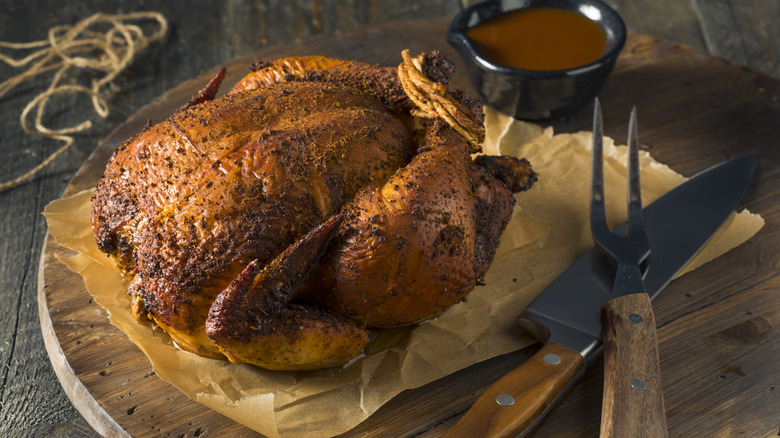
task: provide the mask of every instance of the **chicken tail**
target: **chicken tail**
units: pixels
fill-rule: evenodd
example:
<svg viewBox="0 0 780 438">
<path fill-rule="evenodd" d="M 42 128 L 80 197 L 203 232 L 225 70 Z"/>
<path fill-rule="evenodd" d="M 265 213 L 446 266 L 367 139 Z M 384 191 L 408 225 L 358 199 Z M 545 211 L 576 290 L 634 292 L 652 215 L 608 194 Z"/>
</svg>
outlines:
<svg viewBox="0 0 780 438">
<path fill-rule="evenodd" d="M 531 188 L 537 179 L 537 174 L 532 168 L 527 159 L 510 156 L 495 156 L 481 155 L 474 158 L 474 164 L 479 168 L 491 175 L 503 184 L 514 193 L 525 191 Z"/>
</svg>

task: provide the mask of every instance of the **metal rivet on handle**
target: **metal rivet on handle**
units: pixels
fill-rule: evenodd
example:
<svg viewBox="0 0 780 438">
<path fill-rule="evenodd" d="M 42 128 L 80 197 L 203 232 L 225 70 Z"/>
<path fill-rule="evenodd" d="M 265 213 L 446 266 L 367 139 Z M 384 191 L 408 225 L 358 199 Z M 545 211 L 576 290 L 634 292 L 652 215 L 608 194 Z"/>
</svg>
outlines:
<svg viewBox="0 0 780 438">
<path fill-rule="evenodd" d="M 635 324 L 640 324 L 643 322 L 643 318 L 640 315 L 633 313 L 629 315 L 629 321 L 630 321 Z"/>
<path fill-rule="evenodd" d="M 631 383 L 632 388 L 636 389 L 637 390 L 643 391 L 647 389 L 647 387 L 646 383 L 642 380 L 638 379 L 634 379 Z"/>
<path fill-rule="evenodd" d="M 499 405 L 504 406 L 511 406 L 515 403 L 515 399 L 510 395 L 506 394 L 502 394 L 498 396 L 497 395 L 496 401 Z"/>
<path fill-rule="evenodd" d="M 546 354 L 543 358 L 544 362 L 551 365 L 556 365 L 560 363 L 561 359 L 558 355 L 550 353 L 551 354 Z"/>
</svg>

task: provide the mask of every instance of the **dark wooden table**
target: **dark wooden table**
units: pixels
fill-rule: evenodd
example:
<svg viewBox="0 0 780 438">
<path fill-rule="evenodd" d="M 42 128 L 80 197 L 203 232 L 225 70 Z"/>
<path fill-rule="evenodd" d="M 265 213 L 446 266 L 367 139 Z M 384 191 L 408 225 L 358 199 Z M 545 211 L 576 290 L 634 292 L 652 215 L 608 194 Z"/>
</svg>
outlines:
<svg viewBox="0 0 780 438">
<path fill-rule="evenodd" d="M 72 148 L 30 181 L 0 193 L 0 356 L 0 436 L 51 436 L 60 437 L 97 435 L 71 404 L 53 372 L 42 339 L 36 299 L 40 255 L 46 228 L 41 212 L 46 203 L 58 198 L 99 140 L 130 115 L 172 87 L 215 66 L 262 48 L 338 32 L 348 32 L 389 22 L 426 18 L 453 17 L 467 1 L 393 1 L 373 2 L 327 1 L 289 2 L 257 1 L 251 4 L 242 2 L 172 1 L 148 7 L 164 14 L 171 24 L 167 38 L 139 54 L 132 67 L 118 78 L 110 96 L 111 114 L 105 119 L 93 116 L 93 129 L 78 135 Z M 630 31 L 679 42 L 780 80 L 780 10 L 774 2 L 763 0 L 695 0 L 687 3 L 676 0 L 623 0 L 610 2 L 623 16 Z M 0 41 L 24 42 L 43 39 L 52 26 L 71 24 L 94 13 L 121 13 L 136 11 L 138 1 L 86 2 L 66 6 L 60 1 L 0 1 Z M 60 143 L 27 136 L 18 124 L 21 108 L 48 84 L 40 80 L 17 88 L 0 101 L 0 180 L 4 181 L 17 176 L 41 162 Z M 87 101 L 63 99 L 52 105 L 49 122 L 54 126 L 69 126 L 91 109 Z M 761 319 L 723 335 L 742 340 L 758 336 L 768 345 L 777 345 L 777 328 L 768 319 Z M 773 435 L 779 433 L 778 403 L 767 407 L 766 422 L 775 424 Z M 770 264 L 777 273 L 777 251 L 755 256 L 755 263 Z M 722 379 L 758 371 L 724 367 Z M 17 73 L 16 69 L 0 64 L 0 82 Z M 744 387 L 745 391 L 776 391 L 775 386 L 758 388 Z M 772 373 L 771 361 L 756 368 L 763 373 Z M 780 96 L 766 96 L 776 108 Z M 679 163 L 683 169 L 696 169 L 692 163 Z M 764 286 L 777 290 L 776 278 Z M 769 177 L 776 168 L 761 169 Z M 778 144 L 765 144 L 764 148 L 776 148 Z M 780 202 L 774 189 L 774 204 Z M 765 204 L 772 200 L 754 200 Z"/>
</svg>

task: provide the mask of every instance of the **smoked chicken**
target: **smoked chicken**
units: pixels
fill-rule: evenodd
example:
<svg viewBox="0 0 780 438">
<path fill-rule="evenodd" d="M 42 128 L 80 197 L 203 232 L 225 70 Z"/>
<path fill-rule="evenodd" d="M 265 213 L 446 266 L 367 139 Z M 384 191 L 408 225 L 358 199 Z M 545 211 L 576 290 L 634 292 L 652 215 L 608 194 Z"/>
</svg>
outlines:
<svg viewBox="0 0 780 438">
<path fill-rule="evenodd" d="M 112 154 L 94 195 L 92 223 L 99 249 L 114 257 L 123 273 L 131 278 L 129 292 L 135 317 L 157 324 L 182 349 L 206 356 L 282 370 L 313 369 L 341 365 L 360 354 L 368 341 L 368 327 L 401 327 L 434 317 L 461 300 L 481 281 L 491 262 L 514 205 L 513 193 L 528 189 L 537 178 L 527 161 L 513 157 L 473 156 L 484 136 L 481 104 L 446 88 L 454 66 L 437 52 L 411 58 L 406 51 L 398 69 L 321 57 L 297 57 L 252 65 L 252 71 L 223 97 L 215 98 L 224 70 L 188 103 L 163 122 L 151 125 L 126 141 Z"/>
</svg>

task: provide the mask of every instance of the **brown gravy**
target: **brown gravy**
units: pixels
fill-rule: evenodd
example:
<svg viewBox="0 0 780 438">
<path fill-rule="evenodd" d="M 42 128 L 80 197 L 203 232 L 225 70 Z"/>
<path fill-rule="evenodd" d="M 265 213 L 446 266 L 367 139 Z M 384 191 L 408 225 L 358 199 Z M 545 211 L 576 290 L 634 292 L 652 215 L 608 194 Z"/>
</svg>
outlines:
<svg viewBox="0 0 780 438">
<path fill-rule="evenodd" d="M 587 64 L 596 60 L 604 53 L 606 46 L 606 35 L 599 25 L 582 15 L 572 11 L 547 8 L 534 8 L 511 11 L 486 20 L 468 31 L 468 35 L 474 42 L 480 53 L 491 61 L 512 68 L 531 70 L 556 70 L 573 68 Z"/>
</svg>

